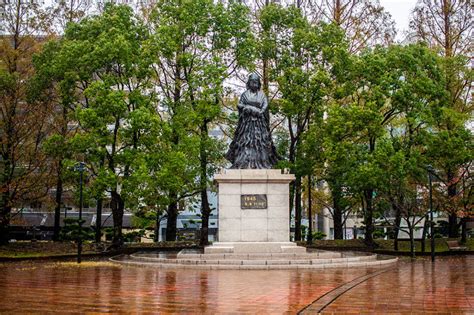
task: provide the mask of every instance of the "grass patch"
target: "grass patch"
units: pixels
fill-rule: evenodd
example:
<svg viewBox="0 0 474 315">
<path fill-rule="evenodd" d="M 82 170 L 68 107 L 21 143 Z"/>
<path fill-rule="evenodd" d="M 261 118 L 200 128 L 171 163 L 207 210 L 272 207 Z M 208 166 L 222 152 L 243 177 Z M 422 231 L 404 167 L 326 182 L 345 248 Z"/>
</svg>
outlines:
<svg viewBox="0 0 474 315">
<path fill-rule="evenodd" d="M 56 267 L 65 268 L 73 267 L 76 268 L 86 268 L 107 267 L 121 267 L 120 265 L 116 264 L 106 261 L 84 261 L 79 264 L 76 262 L 58 262 L 50 264 L 45 265 L 45 268 L 58 268 Z"/>
<path fill-rule="evenodd" d="M 322 249 L 327 248 L 333 248 L 348 249 L 352 248 L 357 249 L 370 249 L 364 242 L 364 240 L 353 240 L 314 240 L 312 245 L 310 247 L 318 248 Z M 375 242 L 377 246 L 376 249 L 380 250 L 393 251 L 394 247 L 394 240 L 386 240 L 376 239 Z M 438 238 L 435 241 L 435 252 L 443 252 L 450 251 L 446 243 L 448 239 Z M 410 252 L 410 241 L 406 240 L 398 241 L 399 252 Z M 470 251 L 474 251 L 474 239 L 468 239 L 464 245 Z M 421 241 L 415 241 L 415 252 L 421 253 L 422 246 Z M 425 242 L 425 252 L 430 252 L 431 242 L 428 238 Z M 306 242 L 298 242 L 298 245 L 302 246 L 306 246 Z"/>
<path fill-rule="evenodd" d="M 34 242 L 26 241 L 24 242 L 16 242 L 6 245 L 0 246 L 0 258 L 26 258 L 49 257 L 77 254 L 77 245 L 73 242 L 63 242 L 41 241 Z M 96 251 L 93 244 L 84 243 L 83 246 L 83 254 L 96 253 Z"/>
<path fill-rule="evenodd" d="M 182 248 L 195 247 L 199 245 L 198 241 L 166 241 L 161 241 L 163 242 L 149 243 L 130 243 L 126 244 L 127 249 L 128 248 L 156 248 L 160 249 L 171 248 L 175 248 L 177 247 Z"/>
<path fill-rule="evenodd" d="M 354 239 L 350 240 L 313 240 L 313 244 L 309 247 L 324 248 L 332 248 L 336 247 L 343 248 L 367 248 L 367 247 L 363 240 L 357 239 Z M 298 245 L 302 246 L 306 246 L 306 242 L 297 242 Z"/>
<path fill-rule="evenodd" d="M 77 254 L 77 244 L 74 242 L 64 242 L 42 241 L 33 242 L 27 241 L 20 241 L 1 246 L 0 247 L 0 258 L 29 258 L 52 257 L 69 255 L 73 256 Z M 177 242 L 140 243 L 128 243 L 124 245 L 124 248 L 135 249 L 151 249 L 162 250 L 177 248 L 192 248 L 197 246 L 198 242 L 184 241 L 179 241 Z M 99 253 L 102 251 L 96 248 L 95 244 L 85 242 L 83 246 L 82 254 L 94 254 Z M 104 244 L 102 250 L 111 244 Z"/>
<path fill-rule="evenodd" d="M 380 246 L 376 249 L 392 251 L 394 250 L 394 240 L 376 240 L 377 245 Z M 435 239 L 435 252 L 442 252 L 449 251 L 448 247 L 445 239 Z M 406 240 L 400 241 L 399 239 L 398 246 L 398 252 L 411 252 L 410 245 L 410 241 Z M 415 241 L 415 252 L 420 253 L 422 252 L 422 241 Z M 430 252 L 431 248 L 431 240 L 427 239 L 429 240 L 425 240 L 425 252 Z"/>
</svg>

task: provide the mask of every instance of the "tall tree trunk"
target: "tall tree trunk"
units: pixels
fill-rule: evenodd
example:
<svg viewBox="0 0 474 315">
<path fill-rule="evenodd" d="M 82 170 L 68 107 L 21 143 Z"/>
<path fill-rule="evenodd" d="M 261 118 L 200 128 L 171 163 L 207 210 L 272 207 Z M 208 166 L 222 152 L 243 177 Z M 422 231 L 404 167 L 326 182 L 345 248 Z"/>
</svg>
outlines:
<svg viewBox="0 0 474 315">
<path fill-rule="evenodd" d="M 291 183 L 290 184 L 289 205 L 289 219 L 290 221 L 288 223 L 291 228 L 292 215 L 295 208 L 296 185 L 296 180 Z M 290 143 L 289 150 L 289 162 L 290 162 L 292 166 L 294 166 L 296 151 L 296 147 L 295 142 L 292 138 Z M 292 173 L 295 173 L 294 169 Z M 296 223 L 296 218 L 295 220 L 295 225 Z M 296 212 L 295 210 L 295 214 L 296 216 Z"/>
<path fill-rule="evenodd" d="M 297 174 L 296 176 L 295 183 L 295 241 L 301 241 L 301 223 L 302 215 L 301 194 L 301 176 Z"/>
<path fill-rule="evenodd" d="M 208 161 L 206 147 L 208 131 L 207 121 L 204 121 L 201 127 L 200 152 L 200 164 L 201 172 L 200 176 L 201 202 L 201 226 L 200 245 L 203 246 L 208 245 L 209 227 L 209 219 L 211 212 L 208 200 L 207 189 L 207 169 Z"/>
<path fill-rule="evenodd" d="M 343 13 L 340 0 L 335 0 L 333 11 L 333 21 L 336 25 L 340 26 L 342 24 L 341 17 Z"/>
<path fill-rule="evenodd" d="M 442 1 L 443 5 L 443 9 L 444 31 L 444 36 L 445 36 L 444 40 L 445 56 L 450 58 L 453 54 L 453 45 L 451 39 L 451 24 L 450 17 L 452 13 L 451 2 L 451 0 L 444 0 Z"/>
<path fill-rule="evenodd" d="M 2 204 L 0 206 L 0 212 L 1 210 L 0 219 L 0 245 L 4 245 L 8 244 L 9 240 L 10 225 L 11 211 L 11 207 L 9 204 L 9 199 L 10 195 L 9 191 L 4 191 L 2 194 L 1 200 Z"/>
<path fill-rule="evenodd" d="M 308 231 L 307 242 L 308 244 L 312 244 L 313 238 L 313 234 L 312 236 L 313 230 L 313 224 L 312 205 L 312 184 L 311 175 L 309 175 L 308 178 Z"/>
<path fill-rule="evenodd" d="M 452 170 L 448 170 L 447 174 L 448 186 L 447 193 L 448 191 L 448 201 L 453 207 L 450 212 L 448 216 L 448 234 L 449 238 L 458 238 L 459 236 L 459 230 L 458 219 L 457 215 L 455 211 L 456 210 L 453 201 L 456 196 L 457 192 L 457 186 L 453 182 L 455 176 L 453 171 Z"/>
<path fill-rule="evenodd" d="M 265 59 L 263 61 L 263 76 L 262 88 L 265 94 L 268 95 L 269 85 L 269 76 L 268 71 L 269 73 L 268 65 L 268 61 L 269 60 Z"/>
<path fill-rule="evenodd" d="M 124 202 L 122 198 L 118 192 L 115 189 L 111 194 L 111 205 L 113 220 L 114 227 L 113 232 L 112 246 L 115 248 L 120 248 L 123 244 L 123 237 L 122 232 L 123 224 L 124 206 Z"/>
<path fill-rule="evenodd" d="M 201 220 L 202 222 L 201 227 L 200 244 L 201 246 L 205 246 L 209 244 L 208 238 L 209 236 L 209 219 L 211 211 L 208 200 L 207 192 L 208 191 L 203 189 L 202 191 L 201 189 Z"/>
<path fill-rule="evenodd" d="M 58 241 L 60 232 L 60 218 L 62 202 L 63 188 L 63 155 L 58 158 L 58 167 L 57 171 L 55 205 L 54 227 L 53 238 L 54 241 Z M 68 130 L 68 111 L 67 107 L 63 103 L 62 109 L 61 134 L 64 140 L 66 138 Z"/>
<path fill-rule="evenodd" d="M 262 88 L 264 93 L 268 96 L 269 96 L 268 91 L 269 93 L 269 61 L 266 55 L 262 57 L 262 72 L 263 76 L 262 81 Z M 267 6 L 271 3 L 270 2 L 269 0 L 265 0 L 265 6 Z M 265 33 L 264 38 L 268 38 L 268 34 L 265 30 Z"/>
<path fill-rule="evenodd" d="M 400 230 L 401 220 L 401 210 L 398 208 L 400 207 L 395 207 L 396 211 L 395 216 L 395 223 L 394 242 L 394 251 L 398 251 L 399 249 L 399 244 L 398 239 Z"/>
<path fill-rule="evenodd" d="M 174 193 L 170 193 L 170 202 L 167 209 L 167 222 L 166 237 L 166 241 L 176 241 L 177 231 L 178 206 L 177 195 Z"/>
<path fill-rule="evenodd" d="M 2 180 L 0 188 L 2 189 L 1 195 L 0 206 L 0 245 L 8 244 L 9 240 L 10 227 L 11 211 L 11 198 L 9 185 L 10 185 L 12 170 L 12 163 L 10 159 L 12 147 L 10 141 L 7 141 L 7 146 L 6 152 L 2 155 L 3 161 L 3 165 Z M 8 135 L 8 140 L 12 139 Z"/>
<path fill-rule="evenodd" d="M 294 181 L 290 183 L 289 202 L 289 221 L 288 223 L 291 229 L 291 226 L 292 216 L 294 208 L 295 192 L 295 183 Z"/>
<path fill-rule="evenodd" d="M 170 202 L 167 207 L 167 220 L 166 237 L 166 241 L 176 241 L 177 235 L 178 202 L 178 194 L 175 190 L 168 193 Z M 182 80 L 181 62 L 180 59 L 184 53 L 185 48 L 183 46 L 178 48 L 175 57 L 174 89 L 173 94 L 173 106 L 175 106 L 174 112 L 180 107 L 181 92 L 183 83 Z M 178 133 L 174 132 L 171 139 L 172 143 L 177 147 L 180 142 L 180 138 Z"/>
<path fill-rule="evenodd" d="M 450 213 L 448 216 L 448 237 L 451 238 L 458 238 L 459 236 L 459 231 L 458 218 L 456 214 L 454 213 Z"/>
<path fill-rule="evenodd" d="M 429 227 L 429 217 L 427 213 L 425 216 L 425 219 L 423 229 L 421 244 L 421 252 L 424 253 L 425 253 L 425 244 L 427 233 L 427 231 Z"/>
<path fill-rule="evenodd" d="M 96 208 L 97 206 L 96 213 L 96 220 L 95 241 L 96 243 L 100 243 L 101 241 L 101 236 L 102 218 L 103 198 L 101 197 L 97 199 L 97 201 Z"/>
<path fill-rule="evenodd" d="M 414 227 L 409 224 L 411 223 L 408 223 L 408 225 L 410 236 L 410 248 L 411 258 L 414 259 L 415 257 L 415 251 L 414 234 Z M 408 222 L 409 218 L 407 221 Z"/>
<path fill-rule="evenodd" d="M 371 188 L 364 191 L 365 205 L 364 218 L 366 227 L 365 232 L 365 243 L 372 248 L 375 244 L 373 238 L 374 227 L 373 224 L 373 197 L 374 189 Z M 369 152 L 372 154 L 375 150 L 375 140 L 372 136 L 369 140 Z"/>
<path fill-rule="evenodd" d="M 54 241 L 58 241 L 59 240 L 60 228 L 60 219 L 62 202 L 63 186 L 62 174 L 63 162 L 61 158 L 58 162 L 57 176 L 56 189 L 55 202 L 54 225 L 53 239 Z"/>
<path fill-rule="evenodd" d="M 95 239 L 96 243 L 100 243 L 101 239 L 102 218 L 103 200 L 102 193 L 95 199 L 97 200 L 96 207 L 96 224 Z M 105 159 L 106 159 L 105 155 L 101 157 L 100 164 L 101 169 L 105 164 Z"/>
<path fill-rule="evenodd" d="M 443 10 L 444 34 L 445 37 L 444 40 L 445 58 L 449 58 L 453 56 L 453 45 L 451 35 L 451 23 L 450 19 L 452 12 L 451 4 L 451 0 L 442 0 Z M 457 216 L 455 212 L 455 209 L 451 209 L 448 218 L 448 236 L 451 238 L 455 238 L 459 237 L 459 228 L 457 220 Z M 451 203 L 456 196 L 456 185 L 452 182 L 455 176 L 455 175 L 452 169 L 448 168 L 447 170 L 448 192 L 448 202 Z M 451 96 L 454 100 L 453 92 L 452 79 L 452 72 L 448 67 L 446 70 L 446 88 L 451 94 Z M 450 123 L 448 123 L 447 126 L 448 131 L 451 131 L 452 127 Z"/>
<path fill-rule="evenodd" d="M 461 220 L 461 243 L 464 244 L 466 243 L 467 239 L 467 217 L 463 217 Z"/>
<path fill-rule="evenodd" d="M 159 242 L 160 225 L 161 219 L 157 209 L 156 213 L 155 230 L 153 241 L 156 243 Z"/>
<path fill-rule="evenodd" d="M 339 206 L 339 205 L 334 204 L 334 223 L 334 239 L 338 239 L 339 240 L 343 239 L 343 233 L 342 212 Z"/>
<path fill-rule="evenodd" d="M 374 230 L 373 221 L 373 189 L 368 189 L 364 191 L 365 207 L 364 211 L 365 231 L 365 242 L 368 246 L 373 247 L 374 245 L 373 234 Z"/>
<path fill-rule="evenodd" d="M 343 239 L 343 227 L 342 210 L 341 203 L 342 195 L 340 187 L 337 187 L 337 183 L 331 187 L 330 187 L 333 200 L 333 213 L 334 235 L 334 239 Z"/>
<path fill-rule="evenodd" d="M 2 154 L 0 163 L 3 168 L 1 175 L 0 190 L 0 212 L 0 245 L 8 244 L 9 239 L 11 212 L 12 205 L 11 204 L 12 199 L 10 187 L 14 170 L 13 162 L 12 158 L 13 154 L 13 142 L 14 130 L 12 126 L 12 121 L 16 111 L 13 105 L 9 112 L 8 119 L 4 122 L 5 126 L 4 128 L 6 137 L 5 146 L 2 145 Z"/>
</svg>

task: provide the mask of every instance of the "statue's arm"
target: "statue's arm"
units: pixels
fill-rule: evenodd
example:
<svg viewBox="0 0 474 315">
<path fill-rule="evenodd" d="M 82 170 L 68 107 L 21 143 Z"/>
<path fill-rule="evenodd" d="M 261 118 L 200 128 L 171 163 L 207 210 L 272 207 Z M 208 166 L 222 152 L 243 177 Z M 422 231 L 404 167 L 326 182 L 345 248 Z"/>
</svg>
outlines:
<svg viewBox="0 0 474 315">
<path fill-rule="evenodd" d="M 239 112 L 243 111 L 244 109 L 247 105 L 246 106 L 245 101 L 244 92 L 240 97 L 239 101 L 237 106 L 239 110 Z"/>
</svg>

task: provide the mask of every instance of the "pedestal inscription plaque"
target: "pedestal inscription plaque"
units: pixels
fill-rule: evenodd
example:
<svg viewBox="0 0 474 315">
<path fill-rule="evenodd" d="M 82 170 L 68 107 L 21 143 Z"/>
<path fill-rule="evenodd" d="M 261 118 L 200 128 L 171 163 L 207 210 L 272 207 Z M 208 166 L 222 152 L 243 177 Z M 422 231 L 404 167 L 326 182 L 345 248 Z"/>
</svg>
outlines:
<svg viewBox="0 0 474 315">
<path fill-rule="evenodd" d="M 241 195 L 241 209 L 267 209 L 267 195 L 263 194 L 258 194 L 260 195 Z"/>
</svg>

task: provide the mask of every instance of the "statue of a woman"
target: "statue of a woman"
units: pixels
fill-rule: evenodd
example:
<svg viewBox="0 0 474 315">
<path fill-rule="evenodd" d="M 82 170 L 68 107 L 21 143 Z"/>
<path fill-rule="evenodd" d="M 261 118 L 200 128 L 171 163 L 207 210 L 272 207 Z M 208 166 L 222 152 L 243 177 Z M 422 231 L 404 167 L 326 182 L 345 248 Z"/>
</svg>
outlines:
<svg viewBox="0 0 474 315">
<path fill-rule="evenodd" d="M 250 74 L 247 84 L 247 89 L 241 96 L 238 104 L 239 118 L 237 127 L 235 131 L 234 138 L 226 155 L 226 157 L 232 164 L 231 168 L 238 169 L 263 169 L 272 168 L 277 161 L 278 157 L 270 135 L 268 107 L 268 102 L 264 93 L 260 90 L 261 86 L 260 77 L 256 74 Z"/>
</svg>

